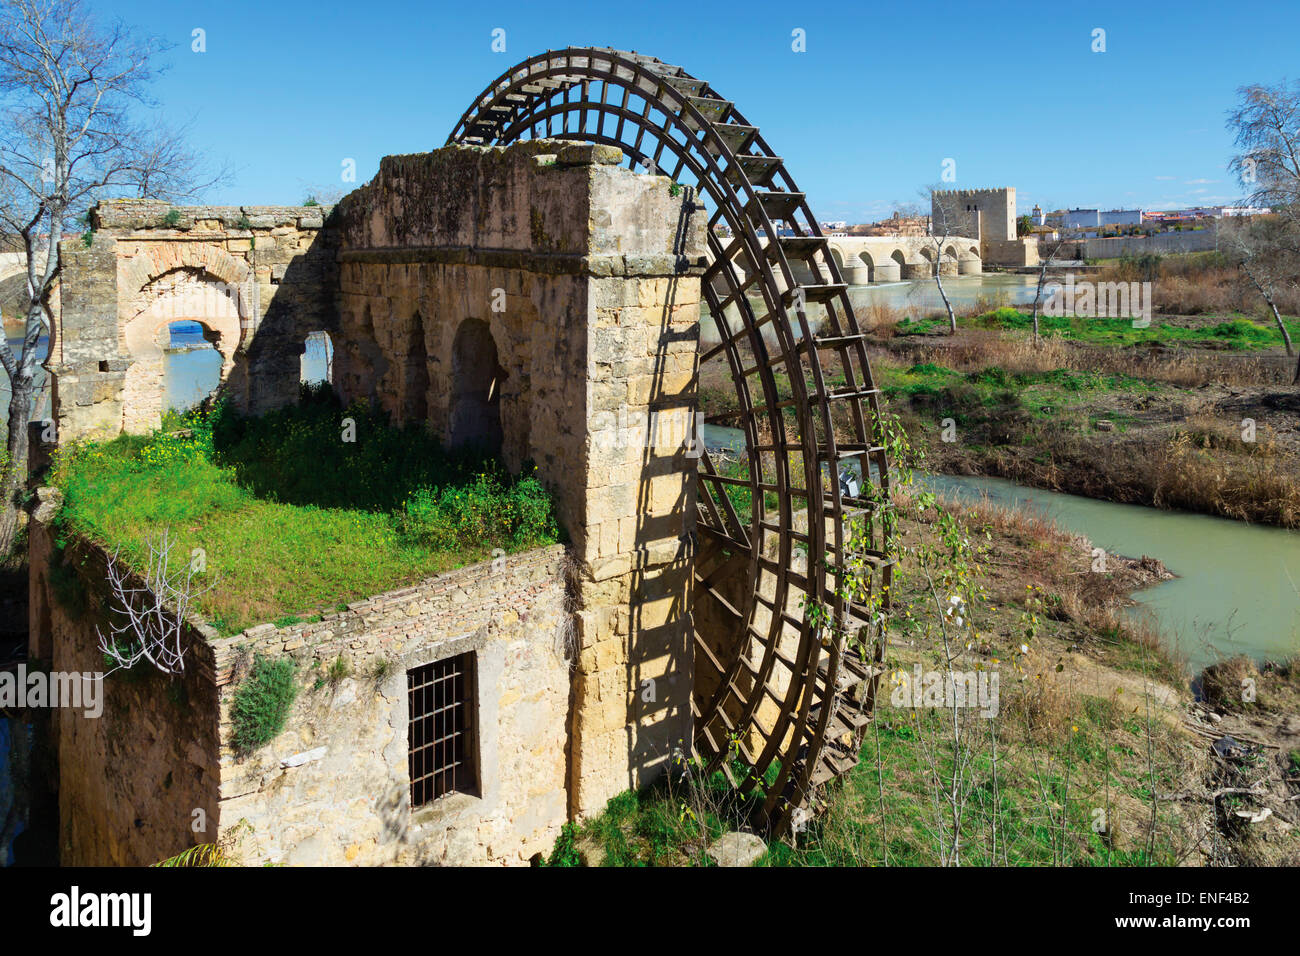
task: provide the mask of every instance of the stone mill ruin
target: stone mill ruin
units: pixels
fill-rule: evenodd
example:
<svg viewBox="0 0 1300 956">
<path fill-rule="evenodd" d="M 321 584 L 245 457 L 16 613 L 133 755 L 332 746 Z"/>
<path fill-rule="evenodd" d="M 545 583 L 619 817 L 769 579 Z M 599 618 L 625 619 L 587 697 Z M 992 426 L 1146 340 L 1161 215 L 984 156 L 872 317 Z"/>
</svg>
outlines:
<svg viewBox="0 0 1300 956">
<path fill-rule="evenodd" d="M 248 863 L 522 863 L 550 848 L 561 826 L 693 756 L 753 796 L 755 826 L 786 833 L 817 811 L 821 787 L 854 765 L 883 661 L 890 566 L 883 539 L 889 487 L 876 389 L 841 267 L 781 157 L 734 103 L 680 67 L 630 52 L 568 48 L 517 64 L 476 97 L 441 149 L 383 159 L 376 177 L 332 207 L 178 207 L 147 200 L 102 201 L 92 212 L 93 242 L 64 241 L 61 303 L 50 356 L 58 442 L 157 429 L 161 410 L 159 330 L 180 314 L 199 321 L 221 357 L 221 394 L 253 414 L 296 401 L 304 341 L 323 332 L 333 345 L 332 387 L 345 401 L 368 400 L 398 423 L 420 423 L 446 444 L 488 443 L 511 470 L 530 460 L 553 498 L 569 543 L 483 562 L 368 598 L 309 623 L 258 625 L 228 638 L 190 620 L 183 720 L 148 685 L 114 685 L 103 720 L 56 713 L 62 835 L 77 864 L 149 864 L 242 824 Z M 311 660 L 394 661 L 383 681 L 347 684 L 326 704 L 297 704 L 282 736 L 252 755 L 236 755 L 225 740 L 232 694 L 253 652 Z M 100 669 L 92 617 L 75 617 L 51 596 L 52 504 L 41 501 L 31 520 L 31 656 L 66 672 Z M 443 681 L 461 708 L 455 781 L 434 795 L 414 785 L 413 693 Z M 747 475 L 723 475 L 699 435 L 695 403 L 701 370 L 718 362 L 739 399 Z M 844 372 L 833 381 L 822 370 L 828 354 Z M 197 810 L 210 824 L 201 838 L 191 827 Z"/>
</svg>

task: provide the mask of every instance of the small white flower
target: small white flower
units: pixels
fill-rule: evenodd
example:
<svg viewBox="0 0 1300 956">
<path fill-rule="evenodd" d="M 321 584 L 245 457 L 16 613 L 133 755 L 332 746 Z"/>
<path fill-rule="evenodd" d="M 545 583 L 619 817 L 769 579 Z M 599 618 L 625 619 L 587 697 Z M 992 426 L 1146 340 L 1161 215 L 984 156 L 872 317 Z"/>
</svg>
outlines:
<svg viewBox="0 0 1300 956">
<path fill-rule="evenodd" d="M 1029 648 L 1027 644 L 1023 643 L 1020 646 L 1020 650 L 1022 654 L 1029 654 Z"/>
</svg>

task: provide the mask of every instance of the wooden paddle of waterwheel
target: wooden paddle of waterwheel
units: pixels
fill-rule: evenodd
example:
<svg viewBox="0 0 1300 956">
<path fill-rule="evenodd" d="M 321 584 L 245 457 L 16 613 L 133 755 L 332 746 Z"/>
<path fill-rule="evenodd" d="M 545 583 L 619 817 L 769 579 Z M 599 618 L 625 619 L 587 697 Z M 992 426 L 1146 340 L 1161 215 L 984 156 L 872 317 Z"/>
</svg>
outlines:
<svg viewBox="0 0 1300 956">
<path fill-rule="evenodd" d="M 497 146 L 527 139 L 552 138 L 618 145 L 632 168 L 662 172 L 694 190 L 707 215 L 711 264 L 701 281 L 712 327 L 704 319 L 699 357 L 702 381 L 719 362 L 736 393 L 744 455 L 706 452 L 700 459 L 693 615 L 695 626 L 694 747 L 709 772 L 721 768 L 753 802 L 758 823 L 777 833 L 787 830 L 816 805 L 820 787 L 853 766 L 872 710 L 883 659 L 891 566 L 883 541 L 889 485 L 879 406 L 864 339 L 839 269 L 801 190 L 755 126 L 705 81 L 652 57 L 612 49 L 572 48 L 536 56 L 508 70 L 476 99 L 447 142 Z"/>
</svg>

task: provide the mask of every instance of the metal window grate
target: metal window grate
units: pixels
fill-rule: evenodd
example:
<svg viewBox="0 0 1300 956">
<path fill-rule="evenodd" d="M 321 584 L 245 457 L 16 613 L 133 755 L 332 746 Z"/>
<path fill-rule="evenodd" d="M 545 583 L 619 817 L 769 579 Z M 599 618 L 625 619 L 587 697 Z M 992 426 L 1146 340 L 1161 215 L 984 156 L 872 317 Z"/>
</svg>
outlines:
<svg viewBox="0 0 1300 956">
<path fill-rule="evenodd" d="M 450 792 L 464 792 L 473 789 L 475 776 L 470 691 L 472 684 L 473 654 L 467 653 L 408 670 L 409 736 L 409 766 L 412 808 L 423 806 Z"/>
</svg>

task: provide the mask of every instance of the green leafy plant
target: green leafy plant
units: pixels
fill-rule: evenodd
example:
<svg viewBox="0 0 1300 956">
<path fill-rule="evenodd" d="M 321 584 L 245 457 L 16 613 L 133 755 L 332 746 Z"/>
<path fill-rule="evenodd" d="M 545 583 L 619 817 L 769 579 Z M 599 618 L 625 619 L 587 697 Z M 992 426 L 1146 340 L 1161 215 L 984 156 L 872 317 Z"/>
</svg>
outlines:
<svg viewBox="0 0 1300 956">
<path fill-rule="evenodd" d="M 240 753 L 249 753 L 273 739 L 282 730 L 297 692 L 294 661 L 286 656 L 273 661 L 257 653 L 248 674 L 236 689 L 231 713 L 233 724 L 233 745 Z"/>
<path fill-rule="evenodd" d="M 567 822 L 563 825 L 550 856 L 544 859 L 543 865 L 549 867 L 581 867 L 581 858 L 576 848 L 577 828 L 573 822 Z"/>
<path fill-rule="evenodd" d="M 182 214 L 177 208 L 171 208 L 163 217 L 164 224 L 170 227 L 175 227 L 182 221 Z"/>
</svg>

